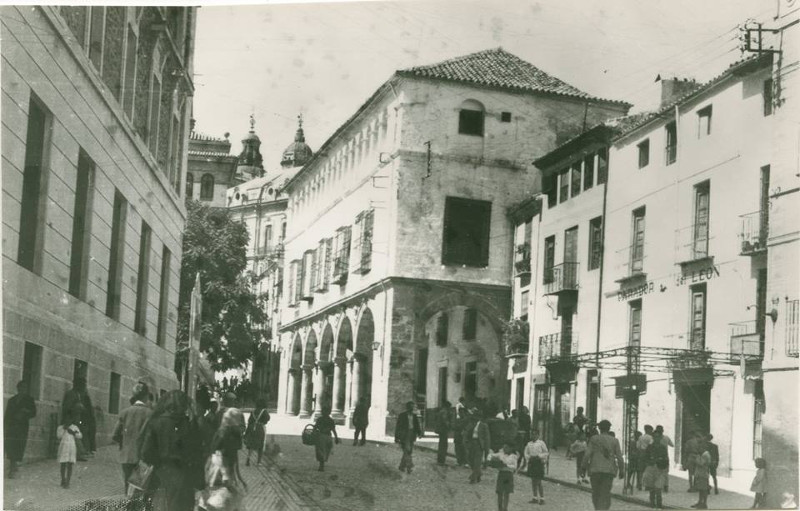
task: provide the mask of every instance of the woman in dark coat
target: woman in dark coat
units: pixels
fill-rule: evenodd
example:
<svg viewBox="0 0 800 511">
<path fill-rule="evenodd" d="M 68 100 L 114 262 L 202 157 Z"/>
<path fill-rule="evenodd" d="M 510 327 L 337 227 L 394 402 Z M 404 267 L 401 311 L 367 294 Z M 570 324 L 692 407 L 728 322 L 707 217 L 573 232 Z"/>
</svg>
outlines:
<svg viewBox="0 0 800 511">
<path fill-rule="evenodd" d="M 199 484 L 197 475 L 202 473 L 202 440 L 195 420 L 189 416 L 191 412 L 189 399 L 183 391 L 173 390 L 164 395 L 158 402 L 145 430 L 141 451 L 141 459 L 154 467 L 154 475 L 157 479 L 158 487 L 153 497 L 153 506 L 155 511 L 191 511 L 194 507 L 194 493 Z"/>
<path fill-rule="evenodd" d="M 256 399 L 255 407 L 248 420 L 244 439 L 247 449 L 246 466 L 250 466 L 250 459 L 251 451 L 256 451 L 257 455 L 256 465 L 260 465 L 262 458 L 264 449 L 265 431 L 266 426 L 270 419 L 270 415 L 266 408 L 266 404 L 263 398 Z"/>
<path fill-rule="evenodd" d="M 326 407 L 322 412 L 321 416 L 316 421 L 314 427 L 317 433 L 317 437 L 315 447 L 316 458 L 319 463 L 319 471 L 324 471 L 324 466 L 328 459 L 333 447 L 333 440 L 331 434 L 335 439 L 335 441 L 338 445 L 339 441 L 335 427 L 335 423 L 330 416 L 330 412 Z"/>
<path fill-rule="evenodd" d="M 34 400 L 28 393 L 28 386 L 26 381 L 20 381 L 17 385 L 17 394 L 10 398 L 6 406 L 4 418 L 4 448 L 10 463 L 8 478 L 14 478 L 24 455 L 28 434 L 30 419 L 36 416 L 36 408 Z"/>
</svg>

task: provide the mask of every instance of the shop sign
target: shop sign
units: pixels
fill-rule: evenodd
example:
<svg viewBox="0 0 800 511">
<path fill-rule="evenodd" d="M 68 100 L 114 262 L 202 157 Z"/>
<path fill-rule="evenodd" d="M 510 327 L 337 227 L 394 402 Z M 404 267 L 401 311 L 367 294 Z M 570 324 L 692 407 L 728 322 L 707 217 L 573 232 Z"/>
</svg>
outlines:
<svg viewBox="0 0 800 511">
<path fill-rule="evenodd" d="M 650 281 L 637 286 L 621 289 L 618 294 L 618 301 L 625 301 L 629 300 L 633 298 L 638 298 L 647 294 L 654 292 L 654 282 Z"/>
<path fill-rule="evenodd" d="M 681 286 L 687 284 L 694 284 L 704 282 L 720 276 L 720 270 L 719 265 L 713 265 L 686 273 L 685 275 L 680 275 L 676 277 L 676 285 Z"/>
</svg>

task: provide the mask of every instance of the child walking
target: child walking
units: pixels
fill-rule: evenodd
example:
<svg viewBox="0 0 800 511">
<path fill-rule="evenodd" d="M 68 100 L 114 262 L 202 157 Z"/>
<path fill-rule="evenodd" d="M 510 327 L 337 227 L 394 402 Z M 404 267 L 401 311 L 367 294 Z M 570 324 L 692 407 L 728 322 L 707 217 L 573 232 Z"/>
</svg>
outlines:
<svg viewBox="0 0 800 511">
<path fill-rule="evenodd" d="M 578 484 L 585 483 L 590 483 L 586 477 L 586 470 L 583 466 L 583 460 L 587 445 L 585 433 L 580 431 L 576 439 L 569 448 L 569 454 L 576 459 L 576 475 Z"/>
<path fill-rule="evenodd" d="M 757 472 L 752 482 L 750 490 L 756 493 L 753 505 L 750 509 L 766 508 L 766 481 L 767 475 L 766 471 L 767 465 L 766 460 L 762 458 L 757 458 L 755 461 L 755 465 L 757 469 Z"/>
<path fill-rule="evenodd" d="M 499 470 L 497 479 L 496 488 L 498 507 L 498 511 L 508 511 L 508 507 L 510 495 L 514 490 L 514 473 L 517 468 L 518 457 L 512 444 L 508 441 L 506 441 L 501 451 L 490 453 L 487 459 L 496 463 Z"/>
<path fill-rule="evenodd" d="M 539 438 L 539 432 L 534 430 L 531 435 L 531 438 L 524 451 L 525 464 L 527 469 L 527 473 L 531 480 L 533 497 L 530 503 L 544 504 L 544 498 L 542 482 L 545 472 L 545 465 L 548 458 L 549 454 L 546 444 Z"/>
<path fill-rule="evenodd" d="M 58 458 L 60 463 L 61 483 L 61 487 L 67 489 L 69 486 L 72 473 L 72 469 L 77 457 L 77 448 L 76 439 L 81 439 L 82 435 L 79 429 L 74 423 L 74 414 L 69 413 L 64 416 L 63 423 L 57 429 L 57 437 L 60 441 L 58 452 Z"/>
</svg>

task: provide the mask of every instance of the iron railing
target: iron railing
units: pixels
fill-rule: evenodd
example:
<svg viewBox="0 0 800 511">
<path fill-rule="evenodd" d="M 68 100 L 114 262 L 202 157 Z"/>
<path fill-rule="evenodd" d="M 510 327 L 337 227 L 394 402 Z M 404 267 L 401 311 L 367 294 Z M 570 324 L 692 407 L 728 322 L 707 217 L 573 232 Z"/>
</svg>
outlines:
<svg viewBox="0 0 800 511">
<path fill-rule="evenodd" d="M 757 321 L 753 320 L 752 321 L 738 322 L 729 324 L 730 338 L 730 352 L 732 359 L 736 359 L 743 355 L 758 356 L 763 358 L 763 332 L 759 332 L 758 328 L 759 326 Z"/>
<path fill-rule="evenodd" d="M 740 240 L 740 253 L 743 255 L 752 255 L 763 251 L 767 249 L 768 219 L 766 211 L 757 211 L 740 216 L 741 224 L 741 228 L 739 236 Z"/>
<path fill-rule="evenodd" d="M 545 294 L 554 294 L 566 291 L 576 291 L 579 286 L 579 263 L 575 262 L 567 262 L 545 269 L 549 274 L 545 284 Z"/>
<path fill-rule="evenodd" d="M 539 338 L 539 365 L 544 366 L 552 363 L 556 363 L 577 354 L 578 337 L 576 331 L 567 331 L 567 332 L 544 335 Z"/>
<path fill-rule="evenodd" d="M 516 258 L 514 264 L 517 276 L 531 272 L 531 249 L 529 244 L 525 243 L 516 247 Z"/>
</svg>

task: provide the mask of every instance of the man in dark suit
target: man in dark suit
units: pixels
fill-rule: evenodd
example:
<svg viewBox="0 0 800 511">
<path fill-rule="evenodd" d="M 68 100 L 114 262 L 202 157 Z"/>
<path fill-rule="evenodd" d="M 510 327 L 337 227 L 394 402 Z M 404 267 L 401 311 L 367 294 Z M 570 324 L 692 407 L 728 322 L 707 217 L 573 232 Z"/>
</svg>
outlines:
<svg viewBox="0 0 800 511">
<path fill-rule="evenodd" d="M 624 461 L 619 442 L 610 432 L 611 423 L 605 420 L 598 422 L 599 434 L 589 439 L 586 451 L 582 463 L 589 473 L 592 490 L 592 499 L 595 510 L 609 510 L 611 505 L 611 493 L 614 475 L 618 473 L 620 479 L 624 479 Z"/>
<path fill-rule="evenodd" d="M 439 440 L 437 454 L 437 461 L 438 465 L 443 466 L 446 464 L 446 458 L 448 450 L 448 438 L 453 425 L 452 410 L 451 405 L 449 401 L 445 401 L 439 411 L 437 419 L 436 431 L 439 436 Z"/>
<path fill-rule="evenodd" d="M 709 433 L 706 436 L 707 449 L 711 458 L 711 462 L 709 466 L 709 473 L 713 481 L 715 494 L 719 494 L 718 490 L 717 469 L 719 462 L 719 448 L 713 441 L 713 435 Z"/>
<path fill-rule="evenodd" d="M 475 418 L 475 422 L 471 423 L 464 431 L 465 441 L 468 447 L 468 458 L 470 466 L 472 470 L 469 480 L 470 484 L 480 482 L 482 474 L 482 467 L 484 460 L 488 454 L 490 446 L 490 435 L 489 428 L 483 417 L 477 409 L 473 409 L 471 413 Z"/>
<path fill-rule="evenodd" d="M 410 474 L 413 467 L 413 459 L 412 461 L 413 447 L 416 439 L 422 436 L 422 432 L 419 421 L 414 412 L 414 402 L 410 401 L 406 403 L 406 411 L 399 414 L 396 425 L 395 432 L 395 443 L 400 444 L 403 453 L 399 468 L 400 472 L 405 471 Z"/>
<path fill-rule="evenodd" d="M 133 404 L 121 412 L 112 438 L 120 446 L 119 455 L 119 461 L 122 466 L 126 494 L 128 489 L 128 480 L 139 462 L 139 451 L 138 446 L 143 427 L 153 412 L 146 403 L 149 392 L 147 385 L 140 382 L 135 385 L 132 398 Z"/>
<path fill-rule="evenodd" d="M 355 431 L 353 445 L 361 445 L 361 446 L 365 445 L 366 439 L 366 429 L 368 425 L 368 420 L 369 406 L 366 401 L 366 398 L 362 397 L 359 400 L 354 410 L 352 421 Z M 359 435 L 361 438 L 359 444 Z"/>
</svg>

